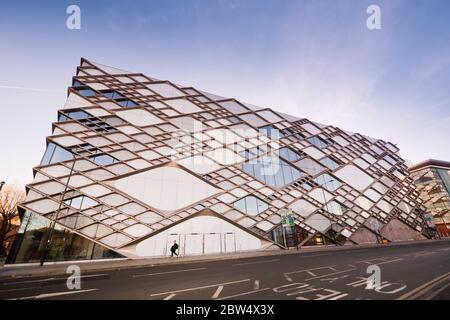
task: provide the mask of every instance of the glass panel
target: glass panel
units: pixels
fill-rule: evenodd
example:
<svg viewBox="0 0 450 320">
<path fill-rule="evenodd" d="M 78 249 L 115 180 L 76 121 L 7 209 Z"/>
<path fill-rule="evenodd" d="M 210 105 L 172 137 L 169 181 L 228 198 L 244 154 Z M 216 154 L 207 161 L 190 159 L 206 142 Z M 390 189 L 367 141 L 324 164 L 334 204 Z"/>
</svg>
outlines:
<svg viewBox="0 0 450 320">
<path fill-rule="evenodd" d="M 96 92 L 90 89 L 77 89 L 77 92 L 83 96 L 87 97 L 94 96 L 95 96 Z"/>
<path fill-rule="evenodd" d="M 313 160 L 308 158 L 305 158 L 295 163 L 295 165 L 312 176 L 314 176 L 324 171 L 326 169 L 325 168 Z"/>
<path fill-rule="evenodd" d="M 268 209 L 268 204 L 263 201 L 253 196 L 248 196 L 239 200 L 234 203 L 234 207 L 240 211 L 247 214 L 251 216 L 255 216 L 261 213 L 267 209 Z"/>
<path fill-rule="evenodd" d="M 450 194 L 450 176 L 449 171 L 442 169 L 438 169 L 436 170 L 443 186 L 446 188 L 448 193 Z"/>
<path fill-rule="evenodd" d="M 323 174 L 315 179 L 315 180 L 319 185 L 323 187 L 329 191 L 334 191 L 340 187 L 341 185 L 341 183 L 329 174 Z"/>
<path fill-rule="evenodd" d="M 234 101 L 228 101 L 224 102 L 220 102 L 220 105 L 232 113 L 237 114 L 241 113 L 248 112 L 248 110 L 238 103 Z"/>
<path fill-rule="evenodd" d="M 363 171 L 356 167 L 352 165 L 347 165 L 335 173 L 336 176 L 354 188 L 360 191 L 363 190 L 371 184 L 375 180 L 368 175 Z"/>
<path fill-rule="evenodd" d="M 289 161 L 294 162 L 300 160 L 300 156 L 295 152 L 289 148 L 283 148 L 279 150 L 279 152 L 280 156 Z"/>
<path fill-rule="evenodd" d="M 345 213 L 346 208 L 342 206 L 342 205 L 335 201 L 331 201 L 326 204 L 326 210 L 331 213 L 335 215 L 343 215 L 344 211 Z"/>
<path fill-rule="evenodd" d="M 109 258 L 119 258 L 123 256 L 106 248 L 92 242 L 90 240 L 75 234 L 64 228 L 60 225 L 56 223 L 48 249 L 46 260 L 47 261 L 79 260 Z M 45 245 L 45 240 L 49 230 L 50 220 L 32 212 L 26 212 L 23 219 L 19 232 L 14 242 L 13 248 L 8 258 L 8 263 L 27 263 L 38 262 L 44 253 Z"/>
<path fill-rule="evenodd" d="M 49 144 L 41 162 L 40 165 L 47 165 L 53 163 L 69 160 L 73 159 L 73 154 L 65 149 L 55 144 L 51 143 L 49 143 Z"/>
<path fill-rule="evenodd" d="M 111 99 L 118 99 L 123 98 L 123 96 L 117 92 L 112 90 L 104 92 L 102 92 L 104 96 L 105 96 Z"/>
<path fill-rule="evenodd" d="M 85 119 L 91 116 L 89 114 L 85 112 L 80 110 L 81 111 L 74 111 L 66 112 L 66 115 L 71 118 L 76 120 Z"/>
<path fill-rule="evenodd" d="M 77 197 L 67 200 L 64 201 L 66 204 L 78 209 L 85 209 L 94 206 L 98 204 L 99 203 L 93 200 L 88 197 L 84 196 L 80 196 L 78 197 Z"/>
<path fill-rule="evenodd" d="M 279 158 L 272 156 L 263 156 L 245 163 L 241 165 L 242 170 L 251 175 L 257 179 L 262 181 L 266 184 L 277 188 L 282 187 L 302 177 L 302 173 L 284 161 Z"/>
<path fill-rule="evenodd" d="M 111 164 L 116 162 L 118 161 L 114 158 L 108 155 L 104 154 L 100 155 L 97 155 L 93 157 L 91 157 L 91 160 L 97 164 L 102 165 L 106 165 Z"/>
<path fill-rule="evenodd" d="M 271 125 L 270 125 L 263 127 L 259 128 L 259 132 L 263 133 L 265 135 L 273 140 L 277 140 L 283 136 L 283 135 L 279 130 L 275 128 Z"/>
<path fill-rule="evenodd" d="M 246 115 L 242 115 L 239 117 L 251 125 L 257 128 L 258 127 L 264 126 L 268 123 L 261 118 L 253 114 L 244 114 Z"/>
<path fill-rule="evenodd" d="M 313 144 L 319 148 L 322 149 L 326 147 L 327 147 L 327 143 L 320 138 L 316 136 L 315 137 L 311 137 L 307 139 L 311 144 Z"/>
<path fill-rule="evenodd" d="M 128 99 L 123 100 L 117 101 L 117 103 L 124 107 L 130 107 L 137 106 L 137 102 L 136 104 L 135 102 Z"/>
<path fill-rule="evenodd" d="M 323 159 L 320 162 L 326 166 L 330 169 L 333 170 L 337 169 L 339 165 L 333 160 L 331 158 L 327 157 Z"/>
</svg>

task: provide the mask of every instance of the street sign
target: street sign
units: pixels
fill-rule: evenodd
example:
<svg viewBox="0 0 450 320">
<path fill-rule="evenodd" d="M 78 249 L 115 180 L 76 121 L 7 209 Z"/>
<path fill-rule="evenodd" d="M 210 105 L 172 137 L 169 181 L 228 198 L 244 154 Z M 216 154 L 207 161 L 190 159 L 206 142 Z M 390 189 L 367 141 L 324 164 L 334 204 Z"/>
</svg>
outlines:
<svg viewBox="0 0 450 320">
<path fill-rule="evenodd" d="M 282 218 L 282 225 L 286 227 L 290 227 L 295 225 L 295 221 L 293 216 L 290 214 L 287 215 Z"/>
</svg>

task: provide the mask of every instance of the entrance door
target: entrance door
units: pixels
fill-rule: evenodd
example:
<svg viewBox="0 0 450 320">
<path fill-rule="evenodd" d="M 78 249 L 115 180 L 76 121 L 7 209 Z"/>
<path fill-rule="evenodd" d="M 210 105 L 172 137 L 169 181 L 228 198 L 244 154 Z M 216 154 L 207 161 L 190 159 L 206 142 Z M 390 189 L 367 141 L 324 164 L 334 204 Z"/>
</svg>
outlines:
<svg viewBox="0 0 450 320">
<path fill-rule="evenodd" d="M 236 251 L 235 234 L 233 233 L 225 233 L 224 236 L 224 242 L 225 252 L 234 252 Z"/>
<path fill-rule="evenodd" d="M 190 234 L 186 234 L 185 237 L 185 254 L 187 255 L 191 255 L 202 254 L 203 252 L 203 234 L 192 233 Z"/>
<path fill-rule="evenodd" d="M 219 233 L 206 233 L 208 234 L 204 234 L 204 253 L 207 254 L 215 253 L 219 253 L 222 251 L 221 248 L 221 238 Z"/>
</svg>

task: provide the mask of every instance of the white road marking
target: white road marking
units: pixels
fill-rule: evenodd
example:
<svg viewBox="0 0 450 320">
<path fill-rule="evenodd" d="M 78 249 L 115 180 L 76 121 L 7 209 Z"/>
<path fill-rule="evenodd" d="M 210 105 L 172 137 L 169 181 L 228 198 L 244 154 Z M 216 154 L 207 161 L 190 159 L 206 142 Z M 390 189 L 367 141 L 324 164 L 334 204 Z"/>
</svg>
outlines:
<svg viewBox="0 0 450 320">
<path fill-rule="evenodd" d="M 397 298 L 397 300 L 406 300 L 413 299 L 421 293 L 426 291 L 430 286 L 431 288 L 433 284 L 437 283 L 443 279 L 444 279 L 449 276 L 450 276 L 450 272 L 448 272 L 431 280 L 412 290 L 408 292 Z"/>
<path fill-rule="evenodd" d="M 178 270 L 163 272 L 154 273 L 146 274 L 133 275 L 134 278 L 141 277 L 150 276 L 159 275 L 175 273 L 187 272 L 194 271 L 203 270 L 208 269 L 203 267 L 204 268 L 196 268 L 190 269 Z"/>
<path fill-rule="evenodd" d="M 64 278 L 58 277 L 60 278 L 53 277 L 51 278 L 41 279 L 35 280 L 17 281 L 5 283 L 2 285 L 7 286 L 8 286 L 20 284 L 33 283 L 43 282 L 52 281 L 61 280 L 65 282 L 67 279 L 68 278 Z M 86 275 L 80 276 L 81 279 L 86 278 L 90 278 L 103 276 L 107 276 L 109 274 L 95 274 L 93 275 Z"/>
<path fill-rule="evenodd" d="M 81 290 L 67 291 L 51 293 L 40 294 L 36 296 L 21 297 L 12 299 L 8 299 L 10 300 L 14 300 L 33 299 L 43 299 L 51 297 L 67 295 L 74 294 L 89 292 L 98 290 L 100 289 L 87 289 L 85 290 Z"/>
<path fill-rule="evenodd" d="M 357 269 L 356 267 L 350 265 L 351 267 L 352 268 L 348 269 L 331 273 L 322 275 L 321 276 L 317 276 L 303 280 L 306 281 L 307 281 L 315 279 L 319 279 L 323 277 L 339 274 L 346 272 L 348 272 L 353 271 Z"/>
<path fill-rule="evenodd" d="M 348 295 L 347 293 L 343 293 L 343 294 L 337 296 L 327 299 L 328 300 L 337 300 Z"/>
<path fill-rule="evenodd" d="M 250 281 L 250 279 L 243 279 L 245 280 L 240 280 L 229 282 L 203 286 L 185 289 L 175 290 L 158 293 L 151 294 L 151 296 L 165 295 L 166 294 L 177 293 L 190 291 L 202 289 L 207 288 L 215 287 L 223 285 L 233 284 L 238 283 Z"/>
<path fill-rule="evenodd" d="M 320 279 L 320 281 L 326 281 L 330 283 L 334 283 L 337 280 L 349 277 L 350 276 L 346 274 L 341 276 L 329 278 Z"/>
<path fill-rule="evenodd" d="M 380 257 L 382 258 L 376 258 L 365 260 L 358 261 L 355 263 L 364 263 L 370 265 L 379 265 L 396 262 L 396 261 L 405 260 L 402 258 L 396 257 L 392 257 L 395 259 L 389 260 L 387 259 L 391 257 Z M 381 261 L 382 262 L 377 262 L 377 261 Z"/>
<path fill-rule="evenodd" d="M 171 294 L 169 295 L 162 300 L 169 300 L 175 296 L 177 295 L 175 294 Z"/>
<path fill-rule="evenodd" d="M 260 286 L 259 280 L 255 280 L 254 285 L 254 290 L 258 290 Z"/>
<path fill-rule="evenodd" d="M 280 261 L 279 259 L 273 259 L 271 260 L 266 260 L 258 261 L 243 263 L 234 264 L 231 266 L 235 267 L 233 266 L 239 266 L 255 264 L 268 263 Z"/>
<path fill-rule="evenodd" d="M 218 297 L 223 289 L 224 287 L 222 284 L 220 287 L 219 285 L 217 289 L 211 298 L 214 299 L 218 298 Z"/>
<path fill-rule="evenodd" d="M 292 282 L 292 278 L 291 278 L 286 274 L 284 274 L 284 278 L 285 277 L 287 281 Z"/>
<path fill-rule="evenodd" d="M 316 268 L 305 269 L 294 271 L 283 273 L 286 275 L 294 274 L 295 273 L 306 272 L 310 272 L 314 270 L 324 269 L 327 268 L 333 270 L 337 270 L 333 267 L 336 267 L 336 265 L 331 265 L 329 266 L 318 267 Z"/>
<path fill-rule="evenodd" d="M 59 278 L 57 278 L 51 277 L 53 278 L 49 278 L 36 280 L 18 281 L 19 282 L 14 281 L 14 282 L 5 283 L 2 285 L 6 286 L 20 284 L 30 283 L 41 282 L 49 281 L 54 280 Z"/>
<path fill-rule="evenodd" d="M 237 294 L 225 297 L 223 297 L 217 300 L 224 300 L 233 298 L 245 295 L 249 295 L 250 294 L 267 290 L 271 289 L 269 288 L 262 288 L 264 289 L 255 290 L 247 292 Z"/>
</svg>

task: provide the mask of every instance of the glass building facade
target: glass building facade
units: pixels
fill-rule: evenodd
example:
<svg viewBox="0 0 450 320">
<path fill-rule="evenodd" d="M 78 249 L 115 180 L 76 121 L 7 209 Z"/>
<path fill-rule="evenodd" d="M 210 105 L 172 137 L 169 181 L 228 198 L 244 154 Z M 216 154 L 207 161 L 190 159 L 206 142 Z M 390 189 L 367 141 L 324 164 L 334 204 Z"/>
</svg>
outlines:
<svg viewBox="0 0 450 320">
<path fill-rule="evenodd" d="M 112 258 L 120 257 L 133 258 L 165 256 L 175 240 L 179 243 L 181 255 L 189 255 L 253 250 L 284 249 L 293 246 L 356 244 L 422 239 L 428 236 L 423 215 L 425 208 L 418 199 L 418 193 L 395 144 L 253 105 L 136 73 L 110 67 L 82 59 L 70 87 L 65 105 L 59 112 L 41 162 L 34 170 L 34 179 L 27 187 L 27 198 L 20 206 L 22 225 L 8 261 L 12 263 L 38 262 L 44 255 L 51 261 Z M 439 173 L 440 180 L 448 187 L 448 176 Z M 282 221 L 290 221 L 287 227 Z"/>
<path fill-rule="evenodd" d="M 434 224 L 441 237 L 450 237 L 450 162 L 430 159 L 415 165 L 409 168 L 412 177 L 417 187 L 417 190 L 421 199 L 426 207 L 427 212 L 432 215 Z"/>
</svg>

